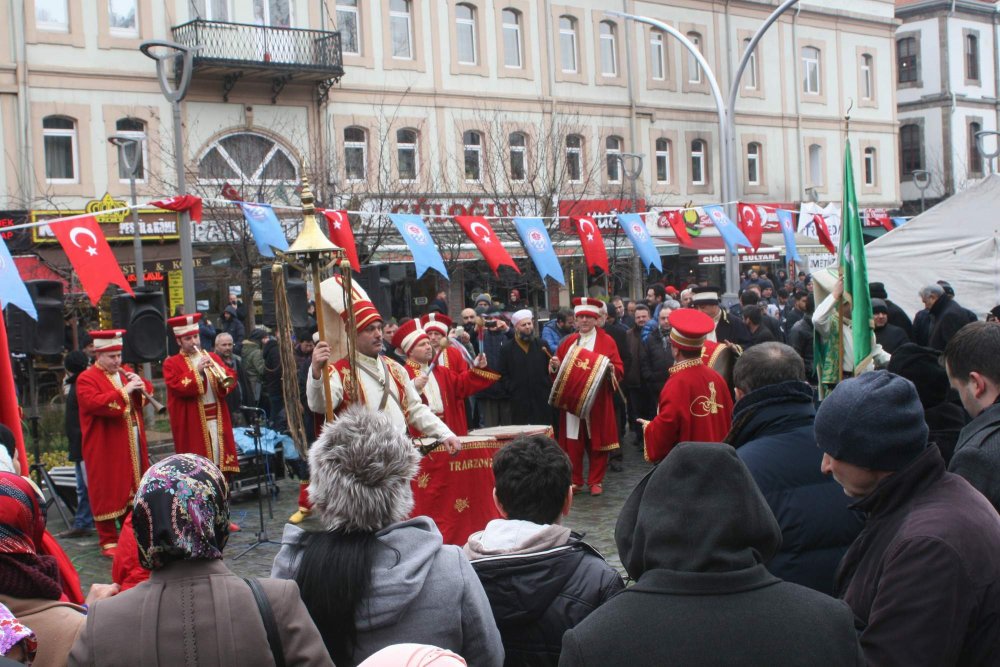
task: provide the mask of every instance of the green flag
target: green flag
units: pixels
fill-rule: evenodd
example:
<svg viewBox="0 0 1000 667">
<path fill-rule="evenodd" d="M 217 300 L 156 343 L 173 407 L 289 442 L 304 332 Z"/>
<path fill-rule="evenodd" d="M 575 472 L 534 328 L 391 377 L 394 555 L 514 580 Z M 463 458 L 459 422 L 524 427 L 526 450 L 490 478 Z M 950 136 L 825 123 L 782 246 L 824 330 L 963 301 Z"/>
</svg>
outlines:
<svg viewBox="0 0 1000 667">
<path fill-rule="evenodd" d="M 845 151 L 844 166 L 844 177 L 840 245 L 840 264 L 844 282 L 844 296 L 851 304 L 851 324 L 855 373 L 861 372 L 870 362 L 873 349 L 873 317 L 868 284 L 868 277 L 860 214 L 858 208 L 854 181 L 850 143 L 848 139 Z"/>
</svg>

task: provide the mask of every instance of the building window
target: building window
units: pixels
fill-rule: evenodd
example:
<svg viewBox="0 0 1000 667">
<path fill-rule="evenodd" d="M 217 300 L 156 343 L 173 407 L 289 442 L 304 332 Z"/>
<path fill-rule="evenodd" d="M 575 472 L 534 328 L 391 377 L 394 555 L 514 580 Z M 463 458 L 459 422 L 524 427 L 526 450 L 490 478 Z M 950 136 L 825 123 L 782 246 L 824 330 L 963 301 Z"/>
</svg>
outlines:
<svg viewBox="0 0 1000 667">
<path fill-rule="evenodd" d="M 744 89 L 757 90 L 759 86 L 758 65 L 755 48 L 750 55 L 744 75 Z M 749 47 L 751 42 L 751 38 L 747 38 L 743 40 L 744 54 Z"/>
<path fill-rule="evenodd" d="M 337 28 L 340 33 L 342 53 L 346 55 L 361 55 L 361 46 L 359 28 L 359 17 L 358 0 L 337 0 L 336 9 Z"/>
<path fill-rule="evenodd" d="M 349 127 L 344 129 L 344 154 L 345 176 L 348 181 L 358 182 L 366 180 L 367 168 L 367 133 L 363 128 L 355 127 Z"/>
<path fill-rule="evenodd" d="M 476 21 L 475 8 L 467 4 L 458 4 L 455 8 L 458 62 L 465 65 L 477 65 Z"/>
<path fill-rule="evenodd" d="M 917 70 L 918 62 L 916 37 L 907 37 L 897 40 L 897 77 L 898 83 L 909 83 L 917 81 Z"/>
<path fill-rule="evenodd" d="M 43 135 L 46 181 L 50 183 L 78 183 L 78 152 L 76 123 L 73 119 L 59 116 L 48 116 L 43 119 Z"/>
<path fill-rule="evenodd" d="M 966 79 L 974 81 L 978 81 L 980 77 L 978 35 L 969 33 L 965 37 L 965 55 Z"/>
<path fill-rule="evenodd" d="M 464 154 L 464 169 L 466 182 L 481 182 L 482 153 L 482 138 L 479 132 L 472 131 L 467 131 L 463 133 Z"/>
<path fill-rule="evenodd" d="M 578 183 L 582 181 L 582 137 L 579 135 L 569 135 L 566 139 L 566 169 L 569 182 Z"/>
<path fill-rule="evenodd" d="M 923 170 L 923 163 L 921 150 L 922 134 L 920 126 L 916 124 L 907 124 L 901 126 L 899 131 L 900 141 L 900 167 L 901 175 L 906 176 L 910 176 L 914 170 Z"/>
<path fill-rule="evenodd" d="M 36 28 L 40 30 L 56 32 L 69 32 L 68 9 L 68 0 L 35 0 L 35 14 Z"/>
<path fill-rule="evenodd" d="M 578 70 L 577 25 L 576 19 L 570 16 L 561 16 L 559 20 L 561 64 L 561 68 L 564 73 L 576 73 Z"/>
<path fill-rule="evenodd" d="M 526 180 L 526 138 L 524 134 L 519 132 L 514 132 L 509 135 L 510 165 L 510 177 L 512 181 L 519 182 Z"/>
<path fill-rule="evenodd" d="M 651 78 L 658 81 L 666 80 L 665 74 L 666 68 L 664 35 L 661 31 L 650 31 L 650 54 Z"/>
<path fill-rule="evenodd" d="M 820 94 L 820 50 L 814 47 L 802 47 L 801 54 L 803 73 L 803 93 L 816 95 Z"/>
<path fill-rule="evenodd" d="M 390 29 L 392 44 L 392 58 L 409 60 L 413 58 L 412 45 L 412 33 L 411 4 L 409 0 L 390 0 Z"/>
<path fill-rule="evenodd" d="M 872 100 L 874 97 L 874 64 L 872 54 L 862 54 L 861 67 L 861 98 L 864 100 Z"/>
<path fill-rule="evenodd" d="M 808 164 L 809 168 L 808 177 L 808 182 L 811 187 L 823 186 L 823 164 L 822 147 L 817 144 L 811 144 L 808 149 Z"/>
<path fill-rule="evenodd" d="M 504 50 L 504 65 L 508 68 L 520 69 L 523 65 L 522 54 L 521 15 L 517 10 L 507 8 L 502 11 L 502 23 Z"/>
<path fill-rule="evenodd" d="M 145 165 L 147 161 L 147 142 L 146 127 L 143 121 L 133 118 L 123 118 L 116 121 L 116 136 L 131 139 L 137 142 L 138 154 L 134 153 L 135 148 L 127 147 L 121 150 L 128 150 L 131 155 L 135 155 L 137 159 L 135 174 L 136 181 L 145 182 Z M 119 182 L 128 182 L 130 176 L 123 161 L 119 159 L 118 170 Z"/>
<path fill-rule="evenodd" d="M 762 147 L 760 143 L 754 142 L 747 145 L 747 185 L 756 186 L 760 185 L 761 180 L 760 175 Z"/>
<path fill-rule="evenodd" d="M 290 28 L 292 23 L 291 10 L 291 4 L 290 0 L 254 0 L 254 17 L 257 24 L 271 27 L 284 28 Z"/>
<path fill-rule="evenodd" d="M 275 186 L 298 181 L 298 169 L 290 154 L 272 139 L 256 134 L 243 132 L 225 136 L 212 145 L 199 162 L 199 181 L 220 183 L 231 181 L 242 183 L 256 183 Z"/>
<path fill-rule="evenodd" d="M 615 77 L 618 73 L 618 69 L 616 45 L 616 27 L 614 23 L 609 21 L 602 21 L 599 28 L 600 32 L 600 48 L 601 70 L 602 75 L 606 77 Z"/>
<path fill-rule="evenodd" d="M 864 185 L 867 187 L 875 187 L 877 182 L 877 173 L 876 148 L 868 146 L 864 150 L 863 157 L 864 179 Z"/>
<path fill-rule="evenodd" d="M 985 173 L 983 162 L 983 157 L 979 149 L 977 135 L 982 129 L 981 123 L 973 122 L 968 125 L 968 155 L 969 173 L 978 175 Z"/>
<path fill-rule="evenodd" d="M 397 157 L 399 181 L 416 181 L 418 172 L 417 147 L 418 135 L 416 131 L 411 129 L 401 129 L 396 132 L 397 144 Z"/>
<path fill-rule="evenodd" d="M 126 37 L 138 37 L 137 0 L 108 0 L 109 33 L 115 36 Z"/>
<path fill-rule="evenodd" d="M 658 138 L 655 142 L 655 158 L 656 178 L 657 184 L 669 184 L 671 180 L 670 165 L 670 140 L 663 138 Z"/>
<path fill-rule="evenodd" d="M 197 17 L 209 21 L 229 22 L 228 0 L 191 0 L 191 5 Z"/>
<path fill-rule="evenodd" d="M 621 158 L 623 141 L 620 137 L 614 136 L 606 138 L 606 157 L 607 177 L 608 183 L 620 183 L 622 179 L 621 172 Z"/>
<path fill-rule="evenodd" d="M 705 163 L 706 155 L 706 145 L 703 140 L 697 139 L 691 142 L 691 181 L 692 185 L 706 185 Z"/>
<path fill-rule="evenodd" d="M 688 59 L 688 79 L 689 83 L 698 84 L 702 83 L 702 73 L 700 65 L 694 55 L 689 52 Z M 702 47 L 700 34 L 695 32 L 690 32 L 686 36 L 700 52 Z"/>
</svg>

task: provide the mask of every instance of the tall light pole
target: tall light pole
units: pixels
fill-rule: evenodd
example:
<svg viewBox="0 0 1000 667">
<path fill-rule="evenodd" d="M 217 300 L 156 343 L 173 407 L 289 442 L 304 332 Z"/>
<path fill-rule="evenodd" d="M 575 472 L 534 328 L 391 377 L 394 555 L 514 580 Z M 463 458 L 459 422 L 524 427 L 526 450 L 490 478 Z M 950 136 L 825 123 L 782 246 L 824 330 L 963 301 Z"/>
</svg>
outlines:
<svg viewBox="0 0 1000 667">
<path fill-rule="evenodd" d="M 136 174 L 142 154 L 141 141 L 130 137 L 119 135 L 115 135 L 108 138 L 108 142 L 117 147 L 119 163 L 125 169 L 129 179 L 132 210 L 133 228 L 133 241 L 135 260 L 134 259 L 137 287 L 144 287 L 144 269 L 139 215 L 137 207 Z"/>
<path fill-rule="evenodd" d="M 618 153 L 613 155 L 619 163 L 624 177 L 628 179 L 630 186 L 630 213 L 637 213 L 637 181 L 641 174 L 643 167 L 643 155 L 636 153 Z M 630 298 L 636 299 L 642 292 L 642 266 L 638 255 L 633 255 L 631 264 L 633 289 Z"/>
<path fill-rule="evenodd" d="M 921 213 L 925 212 L 925 193 L 932 181 L 932 173 L 929 171 L 921 169 L 911 171 L 914 184 L 920 192 L 921 206 Z"/>
<path fill-rule="evenodd" d="M 724 100 L 714 72 L 696 45 L 675 28 L 655 19 L 614 11 L 606 11 L 607 14 L 645 23 L 675 37 L 697 62 L 705 74 L 715 101 L 719 118 L 720 150 L 720 173 L 722 197 L 728 217 L 734 221 L 736 217 L 736 206 L 733 200 L 736 194 L 737 170 L 738 159 L 736 148 L 735 125 L 735 103 L 739 93 L 740 80 L 758 43 L 766 31 L 783 13 L 800 0 L 784 0 L 758 28 L 743 55 L 733 77 L 727 104 Z M 726 249 L 726 290 L 725 299 L 735 301 L 739 285 L 739 256 Z"/>
<path fill-rule="evenodd" d="M 156 62 L 157 75 L 161 91 L 171 105 L 173 114 L 175 167 L 177 178 L 177 194 L 181 196 L 186 195 L 186 186 L 180 102 L 184 99 L 190 84 L 193 67 L 193 56 L 199 47 L 188 47 L 174 42 L 163 40 L 150 40 L 139 45 L 142 53 Z M 196 312 L 196 304 L 192 241 L 189 212 L 181 212 L 180 217 L 179 239 L 184 296 L 185 312 L 190 313 Z M 170 63 L 176 63 L 174 72 L 168 71 Z M 176 88 L 170 74 L 176 74 Z"/>
</svg>

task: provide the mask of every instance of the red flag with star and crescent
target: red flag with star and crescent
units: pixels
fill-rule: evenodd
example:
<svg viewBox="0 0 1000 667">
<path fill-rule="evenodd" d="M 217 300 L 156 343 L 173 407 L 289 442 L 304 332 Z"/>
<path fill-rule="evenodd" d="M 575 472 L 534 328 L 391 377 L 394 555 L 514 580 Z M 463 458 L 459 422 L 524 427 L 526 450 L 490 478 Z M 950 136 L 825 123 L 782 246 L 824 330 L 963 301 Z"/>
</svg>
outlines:
<svg viewBox="0 0 1000 667">
<path fill-rule="evenodd" d="M 106 240 L 94 216 L 83 217 L 50 223 L 50 227 L 68 257 L 81 284 L 93 305 L 97 305 L 108 284 L 115 284 L 130 294 L 134 294 Z"/>
<path fill-rule="evenodd" d="M 813 218 L 817 234 L 817 237 L 821 244 L 827 248 L 831 254 L 837 254 L 837 250 L 831 236 L 827 225 L 823 216 L 819 214 L 814 214 Z"/>
<path fill-rule="evenodd" d="M 180 195 L 161 200 L 153 201 L 149 202 L 149 205 L 162 209 L 177 212 L 189 212 L 191 219 L 196 223 L 201 223 L 203 216 L 203 203 L 202 198 L 194 195 L 186 194 L 188 195 Z"/>
<path fill-rule="evenodd" d="M 661 215 L 667 222 L 674 233 L 678 241 L 683 244 L 688 246 L 692 245 L 692 239 L 683 218 L 683 211 L 680 209 L 663 211 Z"/>
<path fill-rule="evenodd" d="M 521 273 L 513 259 L 503 245 L 486 219 L 481 216 L 455 216 L 455 221 L 479 250 L 495 275 L 498 276 L 498 268 L 502 265 L 511 266 L 517 273 Z"/>
<path fill-rule="evenodd" d="M 602 269 L 605 273 L 609 273 L 608 257 L 602 236 L 594 219 L 589 216 L 575 216 L 570 218 L 580 237 L 585 260 L 588 268 L 588 272 L 592 275 L 594 266 Z"/>
<path fill-rule="evenodd" d="M 360 265 L 358 257 L 355 238 L 349 221 L 348 212 L 344 210 L 336 210 L 320 209 L 327 221 L 330 240 L 336 245 L 344 249 L 349 260 L 352 270 L 361 273 Z"/>
<path fill-rule="evenodd" d="M 762 241 L 763 227 L 766 216 L 766 208 L 759 206 L 741 202 L 738 206 L 738 226 L 750 242 L 754 252 L 758 251 Z"/>
</svg>

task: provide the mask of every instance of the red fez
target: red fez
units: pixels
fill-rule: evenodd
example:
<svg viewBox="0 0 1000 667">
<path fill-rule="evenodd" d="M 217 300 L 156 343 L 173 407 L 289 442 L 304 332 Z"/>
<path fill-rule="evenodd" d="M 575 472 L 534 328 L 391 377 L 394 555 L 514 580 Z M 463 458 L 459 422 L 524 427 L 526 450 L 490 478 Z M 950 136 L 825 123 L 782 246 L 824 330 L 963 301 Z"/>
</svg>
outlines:
<svg viewBox="0 0 1000 667">
<path fill-rule="evenodd" d="M 671 312 L 669 319 L 671 330 L 670 337 L 672 343 L 682 350 L 700 351 L 707 337 L 715 328 L 715 322 L 711 317 L 695 309 L 679 309 Z"/>
<path fill-rule="evenodd" d="M 574 307 L 574 315 L 578 316 L 583 315 L 594 317 L 595 319 L 600 317 L 601 311 L 604 306 L 604 302 L 599 299 L 584 297 L 578 297 L 571 300 Z"/>
<path fill-rule="evenodd" d="M 453 320 L 444 314 L 438 313 L 430 313 L 423 315 L 420 319 L 420 323 L 425 331 L 435 330 L 440 332 L 444 335 L 447 335 L 453 324 Z"/>
<path fill-rule="evenodd" d="M 167 320 L 167 324 L 172 330 L 176 338 L 180 338 L 192 334 L 197 333 L 199 328 L 198 324 L 202 317 L 201 312 L 189 315 L 183 315 L 172 317 Z"/>
<path fill-rule="evenodd" d="M 383 319 L 377 309 L 372 302 L 365 300 L 354 301 L 353 307 L 356 324 L 356 329 L 359 333 L 363 331 L 370 325 L 375 322 L 382 322 Z M 345 310 L 341 313 L 341 317 L 346 324 L 348 320 L 348 311 Z"/>
<path fill-rule="evenodd" d="M 415 346 L 422 341 L 428 340 L 426 333 L 420 326 L 420 321 L 413 319 L 401 325 L 393 337 L 391 343 L 393 347 L 402 350 L 404 354 L 408 356 Z"/>
<path fill-rule="evenodd" d="M 94 347 L 96 353 L 121 351 L 123 347 L 123 337 L 125 330 L 120 329 L 114 330 L 89 331 L 89 335 L 93 341 Z"/>
</svg>

